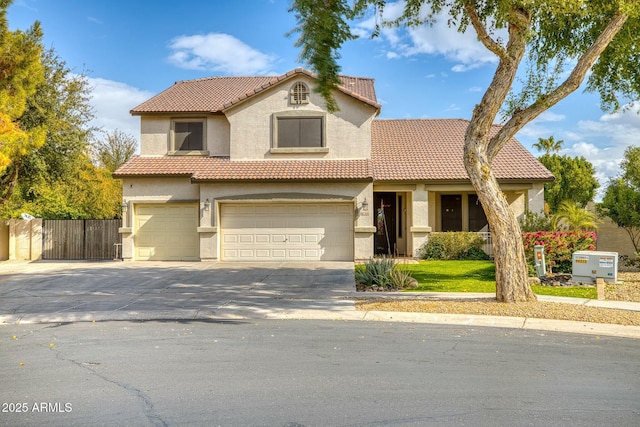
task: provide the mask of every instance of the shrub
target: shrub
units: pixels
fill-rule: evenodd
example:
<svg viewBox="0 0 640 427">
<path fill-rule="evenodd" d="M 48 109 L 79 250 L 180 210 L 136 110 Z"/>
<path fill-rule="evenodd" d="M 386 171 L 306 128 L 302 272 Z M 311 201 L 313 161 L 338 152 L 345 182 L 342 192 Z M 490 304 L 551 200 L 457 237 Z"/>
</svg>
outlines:
<svg viewBox="0 0 640 427">
<path fill-rule="evenodd" d="M 464 260 L 489 259 L 482 249 L 485 240 L 478 233 L 470 232 L 441 232 L 430 234 L 429 239 L 418 251 L 418 256 L 423 259 L 442 260 Z"/>
<path fill-rule="evenodd" d="M 371 259 L 364 264 L 356 267 L 355 272 L 355 276 L 356 282 L 366 287 L 372 287 L 376 286 L 388 289 L 402 289 L 414 286 L 415 282 L 410 273 L 399 269 L 393 259 L 383 257 L 381 258 Z"/>
<path fill-rule="evenodd" d="M 458 259 L 463 260 L 489 260 L 490 258 L 488 254 L 482 249 L 476 246 L 469 248 L 466 252 L 461 253 Z"/>
<path fill-rule="evenodd" d="M 559 231 L 553 232 L 539 231 L 537 232 L 522 233 L 524 246 L 528 264 L 531 268 L 535 265 L 534 256 L 534 245 L 543 245 L 545 248 L 545 259 L 547 266 L 547 270 L 559 273 L 572 273 L 572 255 L 575 251 L 596 249 L 596 234 L 592 231 Z"/>
<path fill-rule="evenodd" d="M 552 218 L 548 215 L 544 213 L 533 212 L 529 210 L 526 210 L 523 216 L 519 220 L 522 233 L 523 232 L 549 231 L 553 230 L 552 222 Z"/>
</svg>

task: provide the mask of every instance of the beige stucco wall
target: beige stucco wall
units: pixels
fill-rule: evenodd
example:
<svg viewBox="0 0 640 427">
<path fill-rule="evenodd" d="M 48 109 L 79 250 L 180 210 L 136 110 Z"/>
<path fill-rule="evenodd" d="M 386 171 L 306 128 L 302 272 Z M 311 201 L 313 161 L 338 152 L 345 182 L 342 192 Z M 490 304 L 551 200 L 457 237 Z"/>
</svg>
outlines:
<svg viewBox="0 0 640 427">
<path fill-rule="evenodd" d="M 190 178 L 186 177 L 178 178 L 127 178 L 123 180 L 123 199 L 134 203 L 139 201 L 152 202 L 185 201 L 199 200 L 199 185 L 191 183 Z"/>
<path fill-rule="evenodd" d="M 171 146 L 171 116 L 152 116 L 148 117 L 141 117 L 140 156 L 162 156 L 173 150 Z M 224 115 L 211 115 L 206 117 L 205 133 L 206 145 L 203 150 L 213 156 L 228 156 L 230 151 L 229 148 L 229 138 L 230 130 L 229 123 Z M 195 115 L 194 118 L 205 118 L 200 115 Z M 177 118 L 185 118 L 185 116 L 180 116 Z"/>
<path fill-rule="evenodd" d="M 544 212 L 544 183 L 533 183 L 528 191 L 528 208 L 531 212 L 540 213 Z"/>
<path fill-rule="evenodd" d="M 169 146 L 170 122 L 170 117 L 141 117 L 140 127 L 141 131 L 140 140 L 140 155 L 145 156 L 159 156 L 164 155 L 168 152 Z"/>
<path fill-rule="evenodd" d="M 302 77 L 286 82 L 251 98 L 225 112 L 230 124 L 230 155 L 233 160 L 294 159 L 357 159 L 370 158 L 371 146 L 371 137 L 370 124 L 376 113 L 375 109 L 340 93 L 335 94 L 340 110 L 334 114 L 326 114 L 326 131 L 325 142 L 329 152 L 281 153 L 272 153 L 273 114 L 292 111 L 321 113 L 325 111 L 324 99 L 313 91 L 313 84 L 309 79 Z M 289 88 L 301 79 L 311 90 L 309 104 L 299 105 L 290 105 L 288 95 Z"/>
</svg>

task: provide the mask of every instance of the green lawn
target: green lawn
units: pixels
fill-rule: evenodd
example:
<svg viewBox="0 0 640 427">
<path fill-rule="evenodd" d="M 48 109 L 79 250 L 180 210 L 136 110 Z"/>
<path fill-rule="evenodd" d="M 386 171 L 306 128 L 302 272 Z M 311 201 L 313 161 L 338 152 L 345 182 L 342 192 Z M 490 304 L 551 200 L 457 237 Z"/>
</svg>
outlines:
<svg viewBox="0 0 640 427">
<path fill-rule="evenodd" d="M 417 264 L 401 264 L 400 268 L 409 272 L 418 282 L 418 287 L 409 291 L 441 292 L 474 292 L 495 293 L 495 267 L 493 262 L 489 261 L 421 261 Z M 559 287 L 531 286 L 535 294 L 546 295 L 586 298 L 597 299 L 597 292 L 595 288 L 572 287 Z"/>
</svg>

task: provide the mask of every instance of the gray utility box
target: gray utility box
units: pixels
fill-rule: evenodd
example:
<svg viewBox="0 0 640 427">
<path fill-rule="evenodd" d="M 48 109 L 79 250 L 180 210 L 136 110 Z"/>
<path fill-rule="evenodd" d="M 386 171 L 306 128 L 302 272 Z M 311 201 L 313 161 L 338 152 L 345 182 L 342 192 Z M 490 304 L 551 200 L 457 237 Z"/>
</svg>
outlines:
<svg viewBox="0 0 640 427">
<path fill-rule="evenodd" d="M 618 259 L 618 253 L 614 252 L 588 251 L 576 251 L 572 257 L 572 281 L 577 282 L 595 282 L 599 277 L 610 283 L 617 283 Z"/>
</svg>

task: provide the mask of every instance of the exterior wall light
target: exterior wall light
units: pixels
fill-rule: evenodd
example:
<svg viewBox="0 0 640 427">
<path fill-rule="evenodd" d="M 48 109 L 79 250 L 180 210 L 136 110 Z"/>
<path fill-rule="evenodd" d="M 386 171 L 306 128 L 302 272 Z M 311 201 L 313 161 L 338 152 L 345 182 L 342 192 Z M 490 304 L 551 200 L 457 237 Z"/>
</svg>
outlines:
<svg viewBox="0 0 640 427">
<path fill-rule="evenodd" d="M 368 211 L 369 207 L 366 196 L 361 205 L 361 209 L 364 211 Z"/>
<path fill-rule="evenodd" d="M 122 210 L 122 226 L 125 227 L 126 227 L 127 221 L 128 203 L 125 198 L 121 206 Z"/>
<path fill-rule="evenodd" d="M 205 211 L 209 211 L 210 209 L 211 204 L 209 199 L 208 200 L 208 197 L 204 203 L 204 209 Z"/>
</svg>

